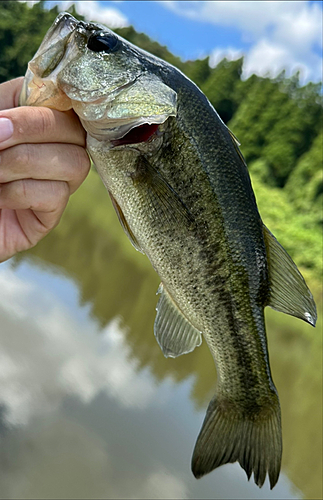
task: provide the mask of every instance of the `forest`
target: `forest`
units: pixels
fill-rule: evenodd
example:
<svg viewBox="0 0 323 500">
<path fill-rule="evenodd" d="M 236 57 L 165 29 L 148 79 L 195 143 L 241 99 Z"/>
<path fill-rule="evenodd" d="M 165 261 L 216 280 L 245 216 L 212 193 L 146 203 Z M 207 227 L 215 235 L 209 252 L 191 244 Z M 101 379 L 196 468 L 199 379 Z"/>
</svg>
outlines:
<svg viewBox="0 0 323 500">
<path fill-rule="evenodd" d="M 202 89 L 223 120 L 238 139 L 249 170 L 260 213 L 264 222 L 296 262 L 313 293 L 319 313 L 316 329 L 297 319 L 266 308 L 266 325 L 272 372 L 281 400 L 284 447 L 283 460 L 284 484 L 290 481 L 295 485 L 297 498 L 322 498 L 322 335 L 322 226 L 323 222 L 322 127 L 322 84 L 309 82 L 303 86 L 297 73 L 288 79 L 283 71 L 277 78 L 253 76 L 242 79 L 243 58 L 231 61 L 224 59 L 211 68 L 208 59 L 184 61 L 172 54 L 168 49 L 131 27 L 114 30 L 127 40 L 176 66 Z M 13 347 L 12 360 L 18 359 L 19 371 L 22 358 L 27 360 L 24 364 L 37 378 L 34 389 L 37 403 L 41 400 L 42 381 L 38 375 L 36 359 L 51 370 L 59 356 L 61 339 L 64 356 L 68 349 L 70 322 L 66 331 L 61 331 L 57 318 L 66 318 L 66 311 L 75 310 L 80 326 L 88 314 L 98 327 L 93 335 L 104 335 L 106 327 L 117 318 L 122 329 L 127 362 L 140 374 L 150 373 L 162 392 L 166 380 L 176 385 L 185 384 L 185 391 L 192 380 L 190 398 L 197 410 L 205 409 L 214 392 L 214 364 L 205 342 L 191 354 L 171 360 L 163 357 L 153 334 L 157 298 L 155 294 L 160 281 L 146 257 L 132 248 L 119 223 L 106 190 L 93 167 L 87 179 L 72 196 L 58 226 L 35 247 L 11 259 L 11 266 L 49 301 L 57 294 L 61 296 L 53 330 L 53 350 L 49 353 L 43 340 L 52 337 L 47 310 L 43 334 L 40 328 L 42 317 L 37 300 L 21 321 L 14 312 L 13 323 L 8 323 L 8 338 Z M 45 405 L 46 417 L 37 419 L 35 427 L 27 427 L 26 439 L 21 425 L 17 434 L 14 426 L 3 437 L 1 448 L 6 467 L 0 468 L 0 480 L 14 488 L 14 498 L 22 481 L 24 494 L 33 480 L 40 489 L 53 484 L 59 488 L 68 483 L 77 488 L 84 483 L 92 485 L 92 469 L 81 469 L 82 480 L 76 480 L 78 458 L 71 461 L 69 451 L 63 454 L 69 461 L 61 482 L 61 455 L 54 455 L 62 438 L 72 450 L 67 432 L 54 435 L 41 458 L 41 467 L 34 461 L 45 429 L 51 429 L 56 417 L 48 410 L 47 402 L 58 397 L 52 388 Z M 31 6 L 17 1 L 0 1 L 0 83 L 25 74 L 29 62 L 58 13 L 57 7 L 47 11 L 42 1 Z M 101 411 L 103 424 L 112 435 L 108 415 L 114 404 L 108 409 L 97 405 L 97 396 L 81 405 L 73 395 L 79 417 L 74 420 L 84 436 L 88 432 L 96 436 Z M 92 333 L 86 332 L 86 358 L 77 358 L 75 347 L 81 346 L 83 353 L 82 325 L 76 332 L 71 360 L 80 359 L 86 368 L 92 355 L 87 343 Z M 16 395 L 18 384 L 10 382 L 11 373 L 17 373 L 10 369 L 8 379 L 4 377 L 4 395 L 11 385 Z M 66 380 L 56 372 L 49 371 L 44 380 Z M 132 415 L 122 408 L 121 421 L 133 424 Z M 124 481 L 124 463 L 115 475 Z M 137 467 L 137 451 L 127 445 L 127 455 L 135 454 Z M 2 314 L 0 333 L 4 332 L 6 316 Z M 143 423 L 147 422 L 136 407 L 135 413 Z M 82 387 L 82 382 L 73 378 L 72 386 Z M 66 394 L 62 407 L 70 409 Z M 27 377 L 25 384 L 32 387 L 33 379 Z M 8 446 L 10 435 L 14 439 L 12 450 Z M 24 455 L 28 464 L 25 469 L 21 466 Z M 73 6 L 68 11 L 79 19 Z M 86 454 L 92 462 L 92 456 L 86 446 Z M 149 462 L 155 461 L 155 456 L 148 454 Z M 20 356 L 19 346 L 28 353 Z M 90 423 L 85 428 L 83 414 Z M 157 424 L 166 416 L 161 412 Z M 35 338 L 30 334 L 35 323 Z M 83 441 L 71 434 L 74 442 Z M 47 457 L 54 457 L 55 462 L 48 461 Z M 24 400 L 30 402 L 22 390 Z M 0 404 L 0 415 L 5 406 Z M 112 459 L 118 464 L 118 455 Z M 121 363 L 122 371 L 128 366 Z M 108 364 L 103 371 L 110 371 Z"/>
<path fill-rule="evenodd" d="M 245 80 L 241 79 L 243 58 L 231 61 L 223 58 L 214 69 L 210 67 L 208 58 L 185 62 L 142 33 L 137 33 L 132 26 L 115 30 L 118 34 L 138 46 L 175 65 L 201 88 L 222 118 L 241 143 L 241 150 L 247 162 L 260 212 L 265 223 L 295 260 L 305 276 L 316 289 L 320 289 L 322 264 L 321 248 L 323 185 L 322 170 L 322 84 L 310 82 L 301 86 L 298 72 L 288 79 L 283 72 L 275 78 L 252 76 Z M 48 11 L 41 2 L 30 7 L 25 3 L 14 1 L 3 1 L 0 5 L 0 83 L 25 73 L 28 62 L 36 51 L 45 33 L 59 12 L 56 7 Z M 80 19 L 73 6 L 68 10 Z"/>
</svg>

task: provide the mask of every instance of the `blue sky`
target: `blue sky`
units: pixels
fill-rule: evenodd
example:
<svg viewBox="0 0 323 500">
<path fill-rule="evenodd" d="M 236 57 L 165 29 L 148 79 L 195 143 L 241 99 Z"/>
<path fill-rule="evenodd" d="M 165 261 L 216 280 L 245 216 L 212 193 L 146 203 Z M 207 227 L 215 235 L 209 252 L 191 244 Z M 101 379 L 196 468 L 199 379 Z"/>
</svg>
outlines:
<svg viewBox="0 0 323 500">
<path fill-rule="evenodd" d="M 59 4 L 60 10 L 66 10 L 72 3 L 76 4 L 77 11 L 89 20 L 99 21 L 112 28 L 120 26 L 133 25 L 137 31 L 144 32 L 184 60 L 210 56 L 210 64 L 214 65 L 224 57 L 235 59 L 243 54 L 245 58 L 243 76 L 247 77 L 253 73 L 263 75 L 268 73 L 273 76 L 285 68 L 288 75 L 300 69 L 303 82 L 322 80 L 322 18 L 323 2 L 319 1 L 231 1 L 142 1 L 128 0 L 126 1 L 86 1 L 80 2 L 62 1 L 46 2 L 47 5 Z"/>
<path fill-rule="evenodd" d="M 122 2 L 117 2 L 117 7 L 127 18 L 130 24 L 134 26 L 137 31 L 144 32 L 163 45 L 167 45 L 170 51 L 184 59 L 195 59 L 207 55 L 217 46 L 226 47 L 229 43 L 237 45 L 241 44 L 240 32 L 236 29 L 224 26 L 218 26 L 215 28 L 213 24 L 197 19 L 192 19 L 184 16 L 179 12 L 174 11 L 169 8 L 165 7 L 164 2 L 152 1 L 124 1 Z M 116 7 L 116 2 L 111 1 L 101 2 L 108 7 Z"/>
</svg>

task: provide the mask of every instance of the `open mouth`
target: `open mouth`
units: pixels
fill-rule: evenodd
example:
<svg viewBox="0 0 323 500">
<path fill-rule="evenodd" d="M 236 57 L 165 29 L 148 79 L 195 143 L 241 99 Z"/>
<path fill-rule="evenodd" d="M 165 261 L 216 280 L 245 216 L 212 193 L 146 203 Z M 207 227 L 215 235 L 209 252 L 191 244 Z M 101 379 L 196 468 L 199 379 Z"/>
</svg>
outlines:
<svg viewBox="0 0 323 500">
<path fill-rule="evenodd" d="M 158 130 L 159 126 L 165 122 L 169 116 L 168 115 L 164 115 L 123 119 L 113 119 L 87 120 L 80 116 L 78 108 L 76 111 L 79 115 L 82 123 L 86 131 L 95 139 L 101 141 L 105 141 L 110 148 L 114 148 L 120 146 L 124 146 L 147 142 L 155 135 Z"/>
<path fill-rule="evenodd" d="M 143 142 L 147 142 L 153 134 L 158 130 L 159 124 L 151 124 L 145 123 L 133 128 L 125 135 L 121 138 L 117 139 L 111 141 L 114 146 L 126 145 L 139 143 Z"/>
</svg>

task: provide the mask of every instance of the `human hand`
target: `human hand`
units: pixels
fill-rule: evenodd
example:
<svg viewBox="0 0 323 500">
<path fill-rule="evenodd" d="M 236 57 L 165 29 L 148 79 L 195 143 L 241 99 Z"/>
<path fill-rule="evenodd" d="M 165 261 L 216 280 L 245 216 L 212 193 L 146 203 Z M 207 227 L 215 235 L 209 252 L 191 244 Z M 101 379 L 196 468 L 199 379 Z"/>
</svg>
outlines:
<svg viewBox="0 0 323 500">
<path fill-rule="evenodd" d="M 16 253 L 33 247 L 58 224 L 71 194 L 77 189 L 87 176 L 90 166 L 90 161 L 85 149 L 86 134 L 74 111 L 61 112 L 43 107 L 17 107 L 23 80 L 22 77 L 0 84 L 0 262 L 12 257 Z"/>
</svg>

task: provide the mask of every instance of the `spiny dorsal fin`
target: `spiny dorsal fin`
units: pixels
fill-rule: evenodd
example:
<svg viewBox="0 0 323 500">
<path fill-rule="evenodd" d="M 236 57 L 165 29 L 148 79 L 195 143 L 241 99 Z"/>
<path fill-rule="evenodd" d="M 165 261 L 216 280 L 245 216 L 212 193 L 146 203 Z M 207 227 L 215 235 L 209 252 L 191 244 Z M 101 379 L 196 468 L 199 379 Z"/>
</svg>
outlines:
<svg viewBox="0 0 323 500">
<path fill-rule="evenodd" d="M 315 327 L 317 316 L 315 303 L 313 297 L 296 265 L 291 258 L 268 229 L 264 225 L 264 237 L 266 246 L 269 272 L 270 289 L 270 293 L 268 305 L 277 310 L 304 320 Z"/>
<path fill-rule="evenodd" d="M 230 135 L 234 146 L 236 151 L 238 154 L 240 158 L 246 167 L 247 167 L 246 161 L 245 160 L 240 150 L 239 146 L 241 145 L 237 138 L 227 126 L 228 131 Z"/>
<path fill-rule="evenodd" d="M 110 191 L 108 191 L 113 205 L 118 217 L 120 223 L 130 241 L 136 250 L 144 254 L 143 250 L 141 248 L 139 243 L 130 228 L 126 220 L 122 210 Z"/>
<path fill-rule="evenodd" d="M 157 312 L 154 327 L 154 332 L 158 343 L 166 357 L 174 357 L 191 352 L 196 347 L 201 345 L 202 339 L 201 334 L 184 316 L 175 304 L 161 283 L 157 293 L 161 294 L 156 308 Z"/>
</svg>

